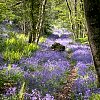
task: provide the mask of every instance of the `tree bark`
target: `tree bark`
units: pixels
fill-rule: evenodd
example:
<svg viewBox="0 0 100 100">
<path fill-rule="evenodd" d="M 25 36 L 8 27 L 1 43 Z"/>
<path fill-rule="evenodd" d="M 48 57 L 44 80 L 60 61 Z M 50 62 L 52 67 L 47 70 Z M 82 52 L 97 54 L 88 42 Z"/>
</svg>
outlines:
<svg viewBox="0 0 100 100">
<path fill-rule="evenodd" d="M 70 20 L 71 26 L 71 28 L 74 34 L 75 26 L 73 22 L 72 16 L 72 12 L 71 9 L 72 11 L 70 4 L 69 6 L 68 0 L 66 0 L 67 8 L 68 6 Z M 75 40 L 75 35 L 73 36 L 74 38 Z"/>
<path fill-rule="evenodd" d="M 31 25 L 32 27 L 31 27 L 32 28 L 30 33 L 30 37 L 29 37 L 29 43 L 34 42 L 36 41 L 36 34 L 37 34 L 37 29 L 36 28 L 37 23 L 39 23 L 37 21 L 38 20 L 38 15 L 39 15 L 39 6 L 40 6 L 40 3 L 39 0 L 35 1 L 34 0 L 30 0 L 30 18 L 31 18 Z M 31 35 L 31 34 L 33 34 Z M 31 37 L 32 36 L 32 37 Z"/>
<path fill-rule="evenodd" d="M 42 32 L 44 19 L 45 15 L 45 8 L 47 1 L 48 0 L 43 0 L 42 3 L 41 10 L 40 17 L 39 30 L 39 35 L 37 39 L 37 44 L 38 44 L 40 36 Z"/>
<path fill-rule="evenodd" d="M 77 15 L 77 0 L 73 1 L 75 2 L 75 7 L 74 5 L 75 13 L 75 18 Z"/>
<path fill-rule="evenodd" d="M 88 27 L 88 35 L 91 49 L 93 57 L 94 63 L 98 78 L 98 87 L 100 87 L 100 0 L 84 0 L 84 5 L 86 18 Z"/>
</svg>

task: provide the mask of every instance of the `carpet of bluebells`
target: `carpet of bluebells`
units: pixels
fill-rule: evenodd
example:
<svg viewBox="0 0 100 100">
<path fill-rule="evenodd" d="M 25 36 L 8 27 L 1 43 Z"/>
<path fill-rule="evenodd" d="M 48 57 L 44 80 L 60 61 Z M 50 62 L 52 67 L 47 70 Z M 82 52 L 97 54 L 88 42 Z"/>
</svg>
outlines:
<svg viewBox="0 0 100 100">
<path fill-rule="evenodd" d="M 96 73 L 93 64 L 93 62 L 91 53 L 90 48 L 88 45 L 83 45 L 79 43 L 77 43 L 72 39 L 73 33 L 66 31 L 68 30 L 62 29 L 54 29 L 53 34 L 52 34 L 48 37 L 44 43 L 40 43 L 39 46 L 40 46 L 39 50 L 38 50 L 32 54 L 32 56 L 28 58 L 23 58 L 16 64 L 12 64 L 11 73 L 15 74 L 19 72 L 19 71 L 23 73 L 24 79 L 25 79 L 27 83 L 26 90 L 24 98 L 24 100 L 55 100 L 54 98 L 54 94 L 58 91 L 65 80 L 67 76 L 67 71 L 68 73 L 71 69 L 71 67 L 75 68 L 77 71 L 77 76 L 75 80 L 74 81 L 72 88 L 72 99 L 70 100 L 88 100 L 92 93 L 100 93 L 100 91 L 98 88 L 97 90 L 96 81 Z M 50 48 L 55 42 L 59 43 L 65 46 L 66 50 L 64 51 L 55 51 Z M 6 95 L 14 95 L 18 89 L 16 88 L 20 88 L 20 82 L 18 83 L 19 87 L 13 87 L 9 88 L 5 94 Z M 71 66 L 71 61 L 75 61 L 75 62 L 74 66 Z M 7 67 L 7 65 L 3 66 L 2 65 L 0 69 L 3 69 Z M 69 54 L 69 50 L 70 52 L 70 58 L 68 58 Z"/>
</svg>

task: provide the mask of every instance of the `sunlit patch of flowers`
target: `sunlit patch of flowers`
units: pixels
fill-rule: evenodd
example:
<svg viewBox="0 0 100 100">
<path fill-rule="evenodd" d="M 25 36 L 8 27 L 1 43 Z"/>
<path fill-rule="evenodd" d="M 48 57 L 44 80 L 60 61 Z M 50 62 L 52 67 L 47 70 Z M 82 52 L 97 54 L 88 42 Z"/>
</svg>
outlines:
<svg viewBox="0 0 100 100">
<path fill-rule="evenodd" d="M 53 34 L 56 35 L 58 35 L 60 37 L 61 36 L 63 31 L 60 29 L 54 29 L 54 30 Z"/>
<path fill-rule="evenodd" d="M 54 29 L 54 30 L 53 34 L 58 35 L 60 37 L 66 38 L 65 37 L 68 38 L 74 34 L 72 33 L 67 31 L 67 30 L 63 28 L 61 29 Z M 66 36 L 67 36 L 68 37 L 66 37 Z"/>
<path fill-rule="evenodd" d="M 59 38 L 61 39 L 56 39 L 55 43 L 56 42 L 59 43 L 65 46 L 66 46 L 71 43 L 73 43 L 73 40 L 71 39 L 65 39 Z"/>
<path fill-rule="evenodd" d="M 49 39 L 54 41 L 59 38 L 59 36 L 54 34 L 51 34 L 49 37 Z"/>
<path fill-rule="evenodd" d="M 48 38 L 45 42 L 44 45 L 48 47 L 49 47 L 53 44 L 54 44 L 55 41 L 52 40 Z"/>
</svg>

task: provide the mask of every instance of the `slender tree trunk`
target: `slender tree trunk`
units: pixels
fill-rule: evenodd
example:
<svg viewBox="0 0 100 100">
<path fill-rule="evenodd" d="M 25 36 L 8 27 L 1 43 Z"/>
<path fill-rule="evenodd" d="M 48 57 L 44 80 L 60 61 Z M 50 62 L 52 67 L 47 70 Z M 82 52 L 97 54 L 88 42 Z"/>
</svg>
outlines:
<svg viewBox="0 0 100 100">
<path fill-rule="evenodd" d="M 73 32 L 74 33 L 75 27 L 75 25 L 73 23 L 72 15 L 71 6 L 70 8 L 68 0 L 66 0 L 66 2 L 69 12 L 69 17 L 71 25 L 71 29 Z M 74 34 L 73 33 L 74 40 L 75 38 L 75 34 Z"/>
<path fill-rule="evenodd" d="M 32 26 L 32 30 L 31 34 L 34 34 L 32 35 L 33 37 L 32 36 L 33 42 L 35 42 L 36 36 L 35 30 L 36 26 L 35 28 L 36 24 L 35 21 L 36 19 L 34 17 L 34 2 L 35 1 L 31 0 L 31 16 Z M 32 40 L 31 41 L 32 43 Z"/>
<path fill-rule="evenodd" d="M 29 38 L 29 44 L 31 42 L 35 42 L 36 38 L 37 31 L 36 27 L 39 13 L 39 9 L 40 3 L 39 5 L 39 0 L 35 1 L 36 0 L 30 0 L 30 10 L 31 24 L 32 27 Z M 31 36 L 32 36 L 32 37 L 31 38 Z"/>
<path fill-rule="evenodd" d="M 77 0 L 75 0 L 75 5 L 74 7 L 75 11 L 75 18 L 77 15 Z"/>
<path fill-rule="evenodd" d="M 42 2 L 41 11 L 40 18 L 39 31 L 39 35 L 37 40 L 37 44 L 38 44 L 40 36 L 42 32 L 43 27 L 43 23 L 45 14 L 45 7 L 47 0 L 43 0 Z"/>
<path fill-rule="evenodd" d="M 100 87 L 100 0 L 84 0 L 84 5 L 86 17 L 88 28 L 88 34 L 90 45 L 92 51 L 94 62 L 95 68 L 97 73 L 98 79 L 98 87 Z"/>
<path fill-rule="evenodd" d="M 29 43 L 32 43 L 32 40 L 33 34 L 34 33 L 30 32 L 29 37 Z"/>
<path fill-rule="evenodd" d="M 72 12 L 68 2 L 68 0 L 66 0 L 66 3 L 70 13 L 71 16 Z"/>
<path fill-rule="evenodd" d="M 83 26 L 85 25 L 82 23 L 85 23 L 85 20 L 80 20 L 80 27 L 79 28 L 80 32 L 79 33 L 81 38 L 84 38 L 84 33 L 83 29 L 87 28 Z M 84 11 L 84 5 L 83 0 L 80 0 L 80 11 L 82 15 L 83 18 L 85 18 Z"/>
<path fill-rule="evenodd" d="M 79 36 L 79 32 L 78 32 L 79 30 L 79 26 L 77 22 L 77 21 L 74 22 L 75 32 L 74 30 L 75 34 L 75 38 L 76 40 Z M 74 0 L 74 14 L 76 21 L 77 19 L 77 0 Z"/>
<path fill-rule="evenodd" d="M 81 3 L 81 7 L 79 7 L 83 10 L 81 11 L 84 11 L 84 7 L 83 0 L 80 0 Z"/>
</svg>

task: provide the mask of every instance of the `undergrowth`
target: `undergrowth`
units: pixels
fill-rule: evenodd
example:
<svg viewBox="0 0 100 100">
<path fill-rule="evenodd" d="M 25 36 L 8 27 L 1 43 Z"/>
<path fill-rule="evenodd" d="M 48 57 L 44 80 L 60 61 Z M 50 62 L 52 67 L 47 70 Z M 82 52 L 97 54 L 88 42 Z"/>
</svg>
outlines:
<svg viewBox="0 0 100 100">
<path fill-rule="evenodd" d="M 0 39 L 1 44 L 0 47 L 1 49 L 0 50 L 3 56 L 3 57 L 5 60 L 11 62 L 9 63 L 13 63 L 21 59 L 23 57 L 32 55 L 30 54 L 35 51 L 39 48 L 37 44 L 33 43 L 30 43 L 30 45 L 27 41 L 28 37 L 27 37 L 23 34 L 18 34 L 10 33 L 9 36 L 10 34 L 9 38 L 8 38 L 4 40 L 5 39 Z"/>
</svg>

